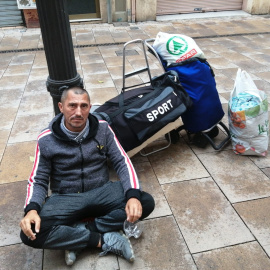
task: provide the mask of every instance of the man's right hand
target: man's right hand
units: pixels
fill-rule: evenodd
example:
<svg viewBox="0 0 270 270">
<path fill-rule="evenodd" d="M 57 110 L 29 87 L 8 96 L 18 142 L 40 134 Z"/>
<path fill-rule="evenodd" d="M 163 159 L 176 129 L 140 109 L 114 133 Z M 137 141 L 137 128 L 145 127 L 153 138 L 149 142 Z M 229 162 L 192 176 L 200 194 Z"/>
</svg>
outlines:
<svg viewBox="0 0 270 270">
<path fill-rule="evenodd" d="M 30 210 L 22 220 L 21 219 L 20 226 L 25 235 L 31 240 L 35 240 L 36 238 L 36 234 L 32 231 L 31 226 L 31 224 L 35 224 L 35 232 L 38 233 L 40 229 L 41 220 L 36 210 Z"/>
</svg>

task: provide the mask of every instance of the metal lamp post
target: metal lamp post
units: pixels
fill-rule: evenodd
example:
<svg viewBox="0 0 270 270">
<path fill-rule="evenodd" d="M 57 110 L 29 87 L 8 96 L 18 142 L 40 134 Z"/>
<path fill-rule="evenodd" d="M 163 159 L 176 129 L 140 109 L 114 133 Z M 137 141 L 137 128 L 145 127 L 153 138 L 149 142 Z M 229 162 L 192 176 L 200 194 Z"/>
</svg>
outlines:
<svg viewBox="0 0 270 270">
<path fill-rule="evenodd" d="M 63 86 L 83 86 L 83 82 L 80 76 L 77 72 L 73 45 L 68 13 L 66 0 L 36 0 L 37 9 L 39 17 L 40 26 L 43 40 L 44 47 L 48 68 L 49 75 L 46 84 L 48 90 L 53 99 L 54 112 L 56 114 L 60 113 L 58 106 L 63 90 Z"/>
</svg>

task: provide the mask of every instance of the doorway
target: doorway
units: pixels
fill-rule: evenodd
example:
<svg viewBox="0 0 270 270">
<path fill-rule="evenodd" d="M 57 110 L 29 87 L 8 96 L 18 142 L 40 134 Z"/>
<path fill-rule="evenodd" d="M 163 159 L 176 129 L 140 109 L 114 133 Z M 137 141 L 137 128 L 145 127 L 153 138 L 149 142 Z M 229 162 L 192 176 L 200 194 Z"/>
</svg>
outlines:
<svg viewBox="0 0 270 270">
<path fill-rule="evenodd" d="M 79 0 L 81 1 L 75 0 L 67 0 L 67 3 L 69 15 L 69 19 L 71 22 L 80 21 L 87 21 L 101 18 L 100 13 L 100 5 L 99 0 Z"/>
</svg>

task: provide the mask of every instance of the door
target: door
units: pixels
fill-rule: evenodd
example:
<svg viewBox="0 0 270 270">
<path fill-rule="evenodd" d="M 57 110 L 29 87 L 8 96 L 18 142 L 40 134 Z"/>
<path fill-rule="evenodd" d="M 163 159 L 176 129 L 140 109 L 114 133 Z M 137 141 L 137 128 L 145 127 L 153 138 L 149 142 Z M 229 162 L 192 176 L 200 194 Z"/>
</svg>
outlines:
<svg viewBox="0 0 270 270">
<path fill-rule="evenodd" d="M 18 9 L 17 1 L 15 0 L 1 0 L 0 3 L 0 27 L 11 26 L 16 26 L 21 25 L 23 24 L 21 11 L 22 10 Z"/>
<path fill-rule="evenodd" d="M 67 0 L 67 1 L 69 16 L 70 21 L 86 21 L 98 18 L 100 18 L 100 9 L 99 0 L 79 0 L 81 1 L 75 0 Z"/>
<path fill-rule="evenodd" d="M 219 11 L 236 10 L 242 10 L 242 8 L 243 0 L 188 0 L 157 0 L 157 15 L 174 14 L 201 12 Z"/>
</svg>

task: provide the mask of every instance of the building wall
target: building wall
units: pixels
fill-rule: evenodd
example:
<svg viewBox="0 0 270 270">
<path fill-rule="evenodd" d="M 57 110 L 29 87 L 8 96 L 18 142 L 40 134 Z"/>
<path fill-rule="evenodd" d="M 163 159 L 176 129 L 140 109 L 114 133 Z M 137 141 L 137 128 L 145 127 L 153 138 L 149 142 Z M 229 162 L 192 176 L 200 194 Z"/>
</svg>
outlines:
<svg viewBox="0 0 270 270">
<path fill-rule="evenodd" d="M 257 15 L 262 14 L 270 14 L 270 1 L 268 0 L 244 0 L 243 3 L 243 10 L 249 13 L 254 15 L 257 14 Z"/>
<path fill-rule="evenodd" d="M 155 21 L 156 19 L 156 14 L 157 0 L 146 0 L 148 1 L 142 0 L 136 0 L 136 22 L 149 21 Z"/>
<path fill-rule="evenodd" d="M 109 21 L 107 20 L 111 18 L 112 22 L 122 22 L 127 21 L 127 11 L 129 7 L 128 3 L 127 2 L 131 0 L 119 0 L 121 1 L 115 0 L 110 0 L 111 8 L 111 16 L 108 16 L 108 7 L 107 5 L 108 1 L 106 0 L 99 0 L 100 2 L 100 8 L 101 18 L 101 22 L 105 23 Z M 93 22 L 96 23 L 96 22 L 97 21 Z"/>
<path fill-rule="evenodd" d="M 136 22 L 145 21 L 149 21 L 153 20 L 154 21 L 156 20 L 156 16 L 157 0 L 136 0 Z M 243 0 L 243 5 L 242 9 L 247 12 L 254 15 L 259 14 L 270 14 L 270 0 Z M 128 1 L 133 1 L 131 0 L 125 0 Z"/>
<path fill-rule="evenodd" d="M 100 8 L 101 20 L 103 22 L 108 22 L 107 9 L 107 0 L 99 0 L 100 4 Z"/>
<path fill-rule="evenodd" d="M 37 15 L 37 10 L 35 9 L 23 9 L 23 14 L 25 19 L 26 27 L 29 28 L 38 28 L 40 27 L 39 22 L 38 13 Z"/>
<path fill-rule="evenodd" d="M 136 2 L 135 9 L 135 14 L 134 18 L 136 22 L 151 21 L 156 21 L 156 16 L 157 0 L 121 0 L 121 6 L 125 5 L 126 11 L 118 11 L 117 9 L 119 6 L 117 0 L 110 0 L 111 4 L 111 16 L 112 22 L 121 21 L 127 21 L 131 22 L 131 16 L 134 10 L 132 12 L 132 1 Z M 251 14 L 270 14 L 270 0 L 243 0 L 243 10 Z M 26 23 L 28 28 L 35 27 L 39 27 L 39 23 L 37 14 L 37 10 L 23 10 Z M 96 20 L 88 22 L 90 23 L 95 23 L 100 22 L 104 23 L 108 22 L 108 15 L 107 0 L 100 0 L 100 10 L 101 20 Z"/>
</svg>

